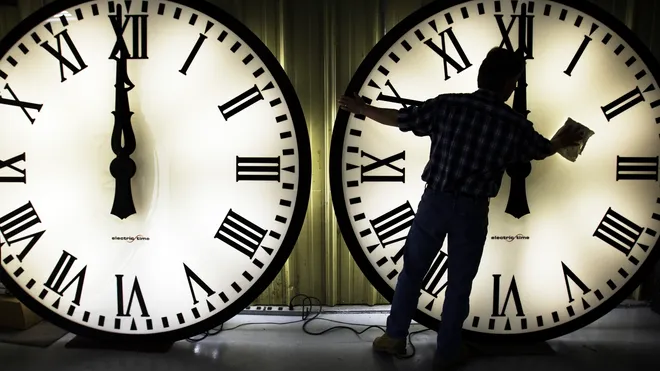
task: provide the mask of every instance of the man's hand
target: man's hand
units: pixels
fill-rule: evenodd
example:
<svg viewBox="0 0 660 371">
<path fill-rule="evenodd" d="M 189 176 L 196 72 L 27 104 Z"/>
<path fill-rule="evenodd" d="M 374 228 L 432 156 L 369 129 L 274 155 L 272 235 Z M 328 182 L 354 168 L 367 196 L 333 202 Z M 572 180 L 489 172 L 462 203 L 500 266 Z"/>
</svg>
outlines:
<svg viewBox="0 0 660 371">
<path fill-rule="evenodd" d="M 365 109 L 367 105 L 361 97 L 355 92 L 353 97 L 341 96 L 338 103 L 341 109 L 351 112 L 351 113 L 363 115 L 365 114 Z"/>
<path fill-rule="evenodd" d="M 353 97 L 341 96 L 338 102 L 341 109 L 348 111 L 354 114 L 363 115 L 371 119 L 384 125 L 397 127 L 398 110 L 381 108 L 376 107 L 366 104 L 362 98 L 355 92 Z"/>
<path fill-rule="evenodd" d="M 584 138 L 584 134 L 578 127 L 574 126 L 563 126 L 557 133 L 553 140 L 553 144 L 559 148 L 570 147 L 578 144 Z"/>
</svg>

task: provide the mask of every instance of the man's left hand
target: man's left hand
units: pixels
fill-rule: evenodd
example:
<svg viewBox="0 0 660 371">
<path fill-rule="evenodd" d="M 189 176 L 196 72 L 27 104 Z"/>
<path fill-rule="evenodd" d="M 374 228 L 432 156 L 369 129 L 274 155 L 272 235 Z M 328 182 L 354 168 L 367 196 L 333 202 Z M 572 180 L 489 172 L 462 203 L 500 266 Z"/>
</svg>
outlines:
<svg viewBox="0 0 660 371">
<path fill-rule="evenodd" d="M 355 92 L 353 97 L 341 96 L 338 102 L 340 108 L 346 111 L 356 114 L 364 114 L 364 110 L 366 106 L 366 104 L 362 98 Z"/>
</svg>

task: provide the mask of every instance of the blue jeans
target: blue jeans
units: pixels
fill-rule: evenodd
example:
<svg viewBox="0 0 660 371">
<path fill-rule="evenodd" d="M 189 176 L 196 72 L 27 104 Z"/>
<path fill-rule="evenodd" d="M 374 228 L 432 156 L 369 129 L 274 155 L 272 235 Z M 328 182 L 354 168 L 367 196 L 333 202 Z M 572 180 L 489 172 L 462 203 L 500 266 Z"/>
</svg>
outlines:
<svg viewBox="0 0 660 371">
<path fill-rule="evenodd" d="M 462 325 L 469 313 L 469 300 L 473 280 L 476 276 L 482 255 L 488 227 L 489 199 L 485 197 L 479 198 L 435 191 L 427 187 L 423 195 L 404 247 L 403 268 L 398 278 L 390 313 L 387 322 L 387 333 L 390 337 L 403 338 L 407 336 L 411 320 L 416 310 L 424 278 L 443 244 L 445 237 L 448 236 L 447 267 L 448 280 L 446 288 L 440 328 L 438 329 L 437 346 L 437 355 L 443 358 L 454 358 L 460 350 Z"/>
</svg>

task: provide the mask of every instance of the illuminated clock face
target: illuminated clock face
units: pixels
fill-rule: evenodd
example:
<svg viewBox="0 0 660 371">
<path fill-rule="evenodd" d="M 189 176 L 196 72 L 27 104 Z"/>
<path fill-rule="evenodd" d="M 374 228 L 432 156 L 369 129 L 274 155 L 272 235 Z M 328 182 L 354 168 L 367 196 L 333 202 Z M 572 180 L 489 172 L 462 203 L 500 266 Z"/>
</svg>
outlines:
<svg viewBox="0 0 660 371">
<path fill-rule="evenodd" d="M 357 92 L 374 106 L 397 109 L 446 93 L 469 93 L 477 90 L 478 69 L 490 49 L 499 46 L 526 52 L 526 88 L 523 80 L 507 104 L 526 98 L 526 109 L 537 131 L 550 139 L 569 117 L 595 131 L 575 163 L 558 156 L 533 162 L 530 175 L 515 180 L 525 185 L 521 192 L 511 192 L 512 178 L 505 173 L 498 195 L 490 200 L 489 225 L 483 258 L 473 288 L 469 315 L 463 325 L 472 337 L 484 340 L 543 339 L 558 336 L 579 328 L 601 316 L 632 292 L 640 272 L 653 264 L 657 257 L 660 222 L 660 191 L 658 183 L 658 157 L 660 153 L 660 69 L 648 50 L 621 24 L 601 10 L 585 2 L 526 1 L 435 2 L 408 17 L 388 33 L 361 64 L 346 93 Z M 354 258 L 375 287 L 389 300 L 402 267 L 402 248 L 425 186 L 420 176 L 428 158 L 431 141 L 340 110 L 336 122 L 331 153 L 331 186 L 341 231 Z M 447 238 L 425 279 L 415 318 L 433 328 L 440 319 L 447 278 Z M 529 207 L 529 214 L 506 210 L 511 198 L 512 205 Z"/>
<path fill-rule="evenodd" d="M 18 26 L 0 45 L 0 245 L 3 282 L 18 297 L 44 317 L 71 331 L 95 337 L 179 339 L 205 331 L 238 313 L 261 293 L 283 266 L 297 239 L 306 211 L 311 177 L 309 140 L 300 104 L 281 66 L 254 34 L 226 13 L 206 3 L 186 0 L 180 4 L 172 1 L 66 1 L 47 6 Z"/>
</svg>

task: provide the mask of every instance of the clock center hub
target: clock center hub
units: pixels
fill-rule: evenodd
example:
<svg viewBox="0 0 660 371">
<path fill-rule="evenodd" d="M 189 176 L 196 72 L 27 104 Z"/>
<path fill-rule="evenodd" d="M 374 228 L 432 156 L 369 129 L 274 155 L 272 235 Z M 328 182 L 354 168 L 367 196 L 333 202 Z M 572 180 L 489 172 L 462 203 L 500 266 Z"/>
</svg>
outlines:
<svg viewBox="0 0 660 371">
<path fill-rule="evenodd" d="M 136 165 L 134 161 L 128 156 L 120 155 L 111 162 L 110 169 L 111 175 L 116 179 L 121 178 L 130 179 L 135 175 L 136 171 Z"/>
</svg>

